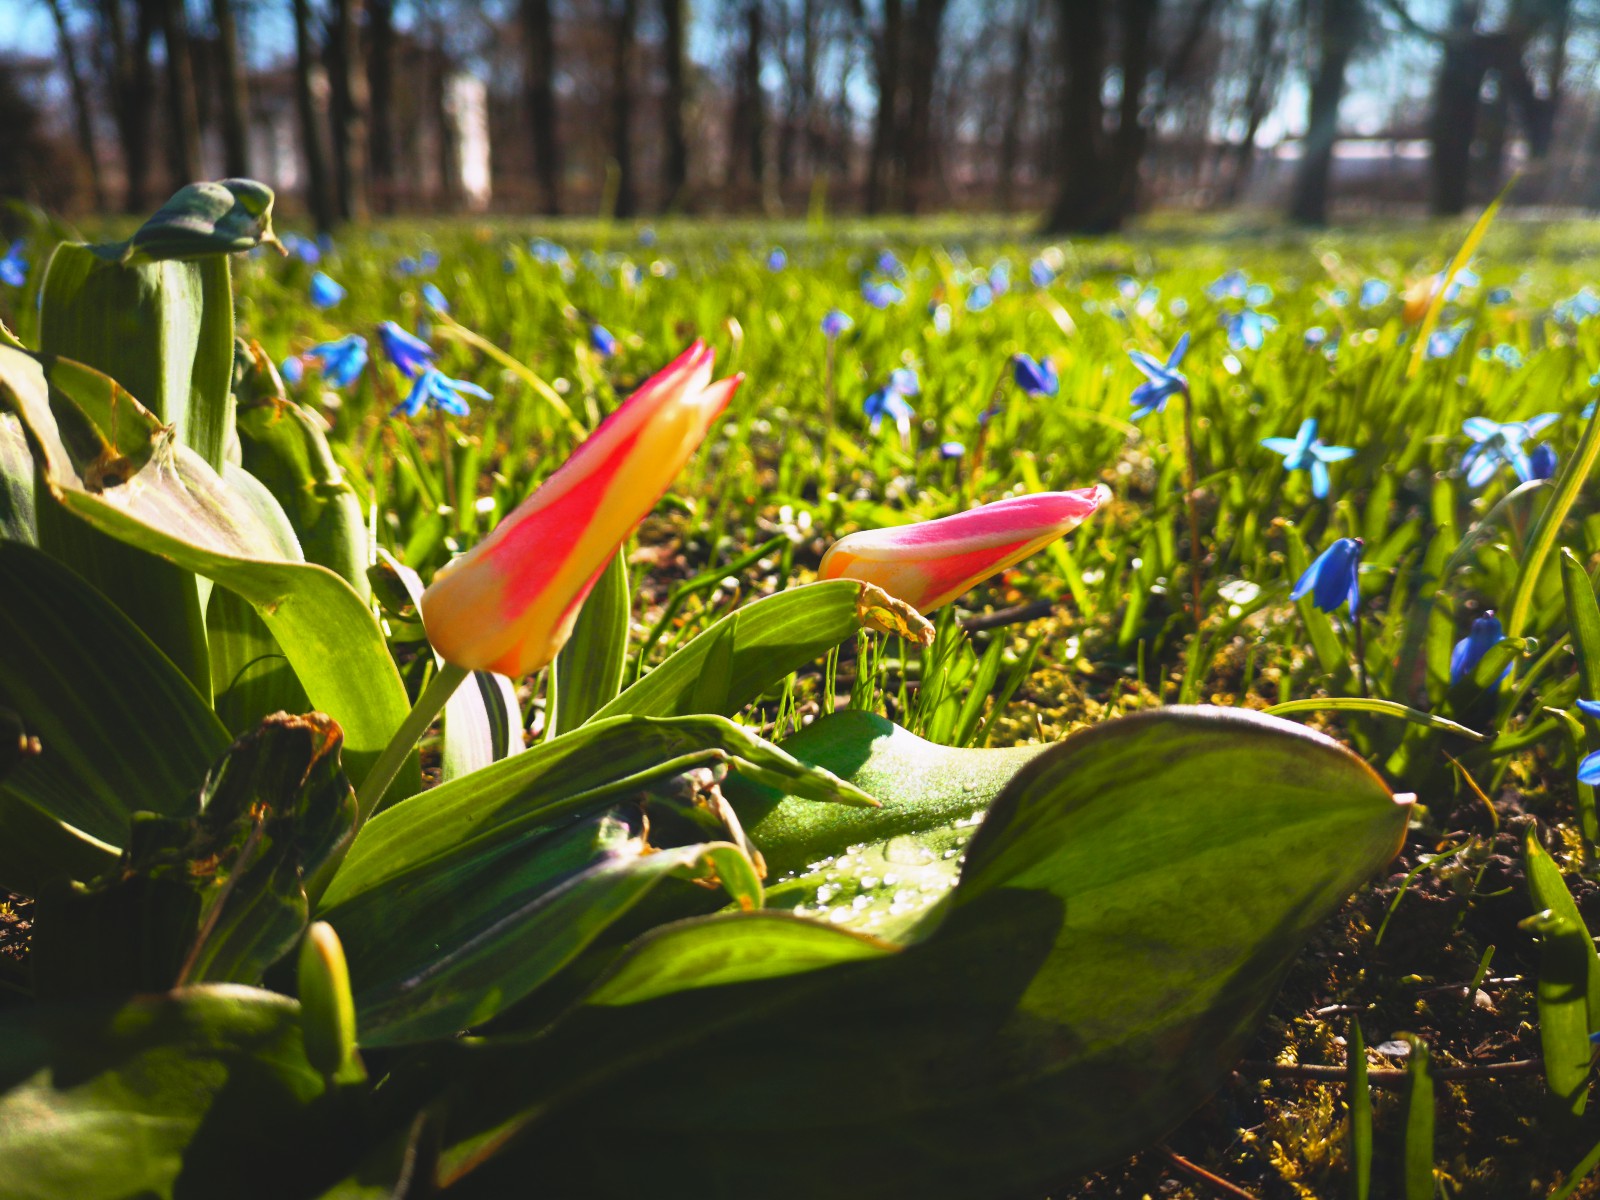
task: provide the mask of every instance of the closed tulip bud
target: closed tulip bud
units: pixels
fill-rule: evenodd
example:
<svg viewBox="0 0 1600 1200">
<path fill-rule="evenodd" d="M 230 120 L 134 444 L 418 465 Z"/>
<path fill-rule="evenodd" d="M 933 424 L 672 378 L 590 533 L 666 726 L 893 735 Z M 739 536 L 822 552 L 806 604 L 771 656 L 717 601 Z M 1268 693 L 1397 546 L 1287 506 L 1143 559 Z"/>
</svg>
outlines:
<svg viewBox="0 0 1600 1200">
<path fill-rule="evenodd" d="M 651 378 L 611 415 L 540 488 L 477 546 L 441 570 L 421 599 L 421 614 L 434 650 L 454 666 L 519 677 L 547 665 L 566 642 L 582 603 L 620 545 L 661 498 L 731 398 L 742 376 L 711 382 L 714 352 L 699 340 L 667 367 Z"/>
<path fill-rule="evenodd" d="M 867 530 L 846 536 L 828 549 L 818 570 L 821 579 L 850 578 L 870 583 L 921 612 L 929 612 L 950 601 L 983 580 L 1015 564 L 1076 527 L 1110 497 L 1108 488 L 1097 486 L 1069 491 L 1032 494 L 988 504 L 942 519 L 887 529 Z"/>
<path fill-rule="evenodd" d="M 316 921 L 307 930 L 301 944 L 298 963 L 298 990 L 302 1013 L 302 1032 L 307 1061 L 324 1075 L 342 1081 L 359 1077 L 362 1073 L 356 1054 L 356 1016 L 346 959 L 339 939 L 331 924 Z"/>
</svg>

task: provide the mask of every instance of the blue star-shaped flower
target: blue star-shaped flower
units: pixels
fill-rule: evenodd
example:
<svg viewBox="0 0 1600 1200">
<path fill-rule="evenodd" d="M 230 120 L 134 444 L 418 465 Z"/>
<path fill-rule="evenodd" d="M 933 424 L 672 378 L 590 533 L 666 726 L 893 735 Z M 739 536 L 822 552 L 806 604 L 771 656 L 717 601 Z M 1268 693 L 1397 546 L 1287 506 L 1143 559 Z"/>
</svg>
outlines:
<svg viewBox="0 0 1600 1200">
<path fill-rule="evenodd" d="M 1152 413 L 1162 412 L 1173 395 L 1188 393 L 1188 380 L 1178 369 L 1187 351 L 1191 337 L 1186 331 L 1178 341 L 1165 364 L 1138 350 L 1129 350 L 1129 356 L 1134 365 L 1146 376 L 1146 381 L 1137 386 L 1129 399 L 1136 409 L 1131 415 L 1133 420 L 1140 420 Z"/>
<path fill-rule="evenodd" d="M 1348 459 L 1357 452 L 1351 447 L 1325 445 L 1317 438 L 1318 420 L 1309 417 L 1302 424 L 1295 438 L 1270 437 L 1262 440 L 1262 445 L 1283 457 L 1285 471 L 1308 470 L 1311 476 L 1313 493 L 1319 500 L 1327 497 L 1330 487 L 1330 479 L 1327 464 Z"/>
<path fill-rule="evenodd" d="M 1559 414 L 1546 412 L 1521 422 L 1499 423 L 1484 417 L 1473 417 L 1463 421 L 1463 430 L 1474 443 L 1466 452 L 1460 464 L 1470 488 L 1480 488 L 1488 483 L 1500 466 L 1510 464 L 1523 482 L 1538 478 L 1523 444 L 1532 437 L 1561 418 Z"/>
<path fill-rule="evenodd" d="M 4 257 L 0 259 L 0 281 L 12 287 L 20 288 L 25 285 L 28 266 L 28 262 L 23 256 L 24 243 L 19 239 L 10 245 Z"/>
<path fill-rule="evenodd" d="M 393 321 L 384 321 L 378 326 L 379 340 L 386 357 L 408 378 L 414 378 L 428 366 L 437 353 L 426 342 L 405 330 Z"/>
<path fill-rule="evenodd" d="M 1037 361 L 1025 353 L 1013 354 L 1013 377 L 1016 384 L 1026 394 L 1036 398 L 1058 395 L 1060 382 L 1057 369 L 1049 356 Z"/>
<path fill-rule="evenodd" d="M 1451 357 L 1460 346 L 1467 332 L 1471 329 L 1472 323 L 1470 319 L 1465 319 L 1448 327 L 1435 329 L 1430 336 L 1426 348 L 1425 357 L 1430 360 Z"/>
<path fill-rule="evenodd" d="M 1038 288 L 1047 288 L 1056 280 L 1057 272 L 1042 258 L 1036 258 L 1030 263 L 1029 274 L 1031 282 Z"/>
<path fill-rule="evenodd" d="M 432 311 L 439 313 L 449 313 L 451 309 L 450 303 L 441 290 L 432 281 L 424 284 L 421 290 L 421 295 L 424 302 Z"/>
<path fill-rule="evenodd" d="M 1589 754 L 1582 759 L 1577 770 L 1577 778 L 1579 782 L 1593 785 L 1600 784 L 1600 750 Z M 1584 714 L 1594 719 L 1600 720 L 1600 701 L 1578 699 L 1577 706 Z"/>
<path fill-rule="evenodd" d="M 315 346 L 306 351 L 306 357 L 318 359 L 324 381 L 333 387 L 343 388 L 358 379 L 368 361 L 368 344 L 365 338 L 356 334 L 350 334 L 340 339 Z"/>
<path fill-rule="evenodd" d="M 478 385 L 446 376 L 435 368 L 429 366 L 418 375 L 408 396 L 392 410 L 391 415 L 402 415 L 413 419 L 425 408 L 440 410 L 459 416 L 467 416 L 471 410 L 462 398 L 462 393 L 485 400 L 492 399 L 491 394 Z"/>
<path fill-rule="evenodd" d="M 1291 592 L 1290 600 L 1300 600 L 1309 590 L 1314 607 L 1331 614 L 1347 601 L 1352 617 L 1358 612 L 1359 598 L 1358 571 L 1363 542 L 1356 538 L 1340 538 L 1331 544 L 1304 572 Z"/>
<path fill-rule="evenodd" d="M 1392 294 L 1392 287 L 1386 280 L 1371 278 L 1363 282 L 1360 289 L 1358 301 L 1361 307 L 1365 309 L 1373 308 L 1383 304 Z"/>
<path fill-rule="evenodd" d="M 781 247 L 775 247 L 769 253 L 767 259 L 767 266 L 770 271 L 777 272 L 784 270 L 788 263 L 788 257 L 786 251 Z"/>
<path fill-rule="evenodd" d="M 1504 639 L 1504 630 L 1498 618 L 1491 612 L 1473 621 L 1468 636 L 1455 643 L 1450 662 L 1450 683 L 1455 686 L 1472 673 L 1487 652 Z M 1509 666 L 1490 686 L 1489 692 L 1497 691 L 1500 683 L 1512 670 Z"/>
<path fill-rule="evenodd" d="M 862 296 L 868 304 L 877 309 L 883 310 L 904 300 L 905 295 L 901 288 L 892 283 L 865 278 L 861 285 Z"/>
<path fill-rule="evenodd" d="M 1263 343 L 1265 334 L 1276 328 L 1277 324 L 1276 318 L 1247 307 L 1225 318 L 1224 323 L 1230 346 L 1234 350 L 1246 349 L 1259 350 Z"/>
<path fill-rule="evenodd" d="M 319 309 L 328 309 L 340 303 L 346 296 L 346 289 L 324 272 L 318 271 L 311 276 L 309 291 L 310 299 L 313 306 Z"/>
<path fill-rule="evenodd" d="M 1206 295 L 1214 300 L 1231 299 L 1243 299 L 1248 289 L 1248 279 L 1244 272 L 1233 268 L 1206 287 Z"/>
<path fill-rule="evenodd" d="M 829 339 L 835 338 L 851 329 L 854 324 L 851 316 L 836 308 L 828 311 L 822 320 L 821 325 L 822 330 Z"/>
<path fill-rule="evenodd" d="M 591 348 L 602 357 L 612 357 L 619 351 L 619 344 L 617 338 L 603 326 L 597 323 L 591 325 L 589 329 L 589 340 Z"/>
</svg>

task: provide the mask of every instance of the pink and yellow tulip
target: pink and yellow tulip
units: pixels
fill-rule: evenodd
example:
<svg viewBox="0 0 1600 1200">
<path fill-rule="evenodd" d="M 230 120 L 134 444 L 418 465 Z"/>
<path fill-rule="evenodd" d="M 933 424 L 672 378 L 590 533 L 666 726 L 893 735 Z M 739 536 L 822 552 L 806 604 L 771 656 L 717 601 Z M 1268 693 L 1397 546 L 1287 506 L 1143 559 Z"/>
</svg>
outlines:
<svg viewBox="0 0 1600 1200">
<path fill-rule="evenodd" d="M 646 382 L 592 434 L 550 478 L 475 547 L 440 571 L 421 599 L 421 614 L 432 646 L 449 664 L 517 677 L 547 666 L 567 641 L 581 605 L 618 548 L 660 499 L 740 385 L 742 375 L 711 382 L 714 352 L 698 340 L 677 359 Z"/>
<path fill-rule="evenodd" d="M 1080 524 L 1111 496 L 1109 490 L 1099 485 L 1078 490 L 1027 495 L 988 504 L 945 518 L 895 528 L 867 530 L 846 536 L 827 549 L 818 571 L 821 579 L 848 578 L 870 583 L 923 613 L 949 602 L 983 580 L 1019 562 Z"/>
</svg>

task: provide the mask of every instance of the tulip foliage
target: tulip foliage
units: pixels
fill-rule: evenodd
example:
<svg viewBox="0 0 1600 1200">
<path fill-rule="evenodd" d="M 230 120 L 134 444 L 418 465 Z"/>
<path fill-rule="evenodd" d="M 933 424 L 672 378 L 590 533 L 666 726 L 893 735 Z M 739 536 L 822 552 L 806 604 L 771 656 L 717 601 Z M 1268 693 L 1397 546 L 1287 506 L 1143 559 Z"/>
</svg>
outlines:
<svg viewBox="0 0 1600 1200">
<path fill-rule="evenodd" d="M 637 390 L 517 509 L 431 581 L 377 548 L 316 420 L 289 399 L 260 348 L 233 340 L 228 255 L 270 240 L 270 198 L 255 184 L 187 188 L 123 247 L 59 247 L 44 280 L 38 345 L 0 346 L 0 722 L 17 735 L 0 754 L 0 887 L 36 899 L 30 959 L 0 977 L 22 1000 L 0 1010 L 0 1194 L 32 1197 L 636 1195 L 690 1177 L 697 1192 L 856 1195 L 1036 1192 L 1150 1142 L 1205 1099 L 1234 1062 L 1314 927 L 1396 853 L 1408 811 L 1364 762 L 1331 740 L 1275 717 L 1182 706 L 1109 721 L 1050 745 L 992 750 L 935 744 L 868 712 L 842 710 L 775 742 L 744 717 L 761 697 L 863 635 L 931 642 L 922 614 L 1092 516 L 1103 488 L 1009 500 L 944 522 L 841 541 L 819 579 L 734 608 L 649 669 L 630 669 L 633 604 L 622 544 L 662 498 L 734 393 L 701 342 Z M 526 746 L 514 678 L 547 670 L 546 734 Z M 390 643 L 421 622 L 428 683 L 408 690 Z M 425 788 L 415 743 L 441 713 L 440 781 Z"/>
</svg>

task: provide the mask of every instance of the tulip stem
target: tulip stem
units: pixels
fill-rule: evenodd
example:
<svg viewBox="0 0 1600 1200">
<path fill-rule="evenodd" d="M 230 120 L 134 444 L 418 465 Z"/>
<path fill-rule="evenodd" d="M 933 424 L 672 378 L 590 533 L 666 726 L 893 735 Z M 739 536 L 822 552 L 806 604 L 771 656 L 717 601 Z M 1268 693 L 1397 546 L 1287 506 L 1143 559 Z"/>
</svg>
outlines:
<svg viewBox="0 0 1600 1200">
<path fill-rule="evenodd" d="M 425 686 L 417 701 L 357 790 L 358 813 L 363 820 L 371 815 L 416 745 L 469 673 L 468 669 L 444 662 Z"/>
<path fill-rule="evenodd" d="M 1203 548 L 1201 543 L 1198 507 L 1198 469 L 1194 420 L 1194 404 L 1191 391 L 1184 387 L 1184 429 L 1186 448 L 1186 482 L 1185 497 L 1190 529 L 1191 589 L 1194 624 L 1198 635 L 1202 618 L 1201 596 L 1203 585 L 1202 574 Z"/>
</svg>

